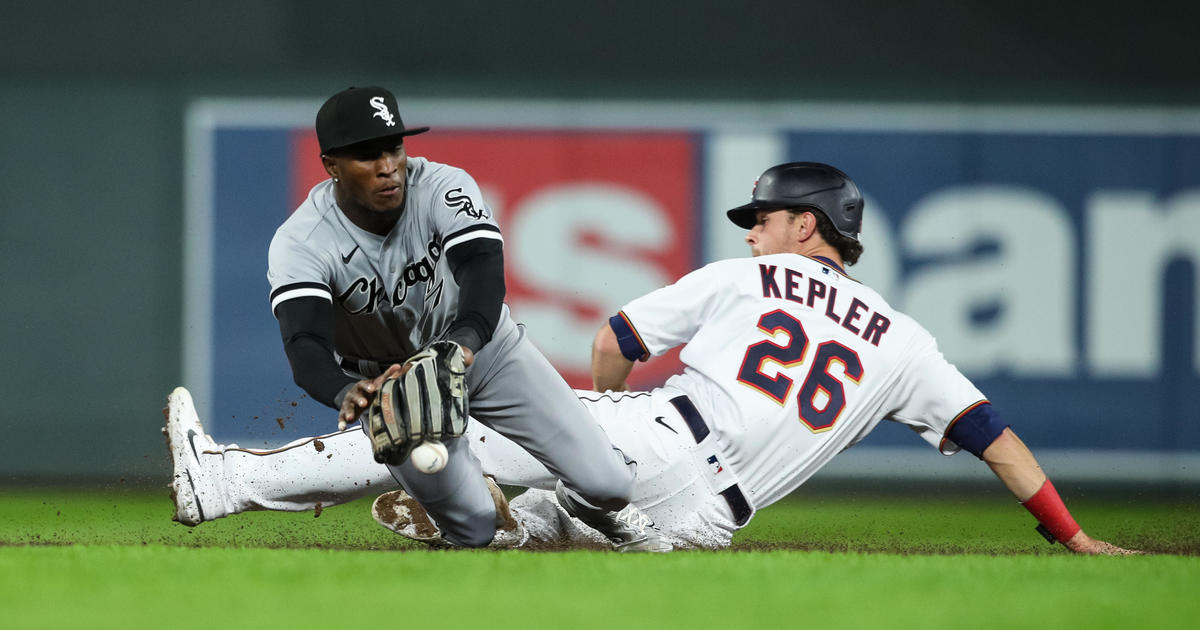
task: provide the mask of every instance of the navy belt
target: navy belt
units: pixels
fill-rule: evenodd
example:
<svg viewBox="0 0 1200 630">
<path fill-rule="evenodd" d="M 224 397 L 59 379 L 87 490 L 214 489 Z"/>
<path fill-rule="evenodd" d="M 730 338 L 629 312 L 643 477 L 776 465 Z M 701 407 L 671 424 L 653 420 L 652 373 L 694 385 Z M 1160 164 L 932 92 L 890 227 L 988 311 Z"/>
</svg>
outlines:
<svg viewBox="0 0 1200 630">
<path fill-rule="evenodd" d="M 680 395 L 669 401 L 677 410 L 692 434 L 696 442 L 700 443 L 710 434 L 710 430 L 703 418 L 694 405 L 686 395 Z M 753 511 L 737 484 L 734 484 L 719 493 L 728 504 L 731 509 L 735 522 L 739 527 L 745 525 L 752 515 Z"/>
</svg>

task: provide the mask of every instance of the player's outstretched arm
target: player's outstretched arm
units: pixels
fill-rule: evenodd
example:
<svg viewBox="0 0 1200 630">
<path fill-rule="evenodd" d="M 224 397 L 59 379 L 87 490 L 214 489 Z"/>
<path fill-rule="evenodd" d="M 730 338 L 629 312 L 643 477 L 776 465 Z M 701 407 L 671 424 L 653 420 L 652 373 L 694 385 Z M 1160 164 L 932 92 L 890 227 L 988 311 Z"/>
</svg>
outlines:
<svg viewBox="0 0 1200 630">
<path fill-rule="evenodd" d="M 593 389 L 600 392 L 609 390 L 616 391 L 628 391 L 627 379 L 635 363 L 625 357 L 622 352 L 615 333 L 610 325 L 605 323 L 598 332 L 593 343 L 591 368 L 593 377 Z"/>
<path fill-rule="evenodd" d="M 1089 537 L 1074 520 L 1031 452 L 1011 429 L 1007 428 L 982 452 L 982 458 L 1010 491 L 1040 522 L 1039 530 L 1047 533 L 1073 552 L 1087 554 L 1124 555 L 1140 553 Z"/>
</svg>

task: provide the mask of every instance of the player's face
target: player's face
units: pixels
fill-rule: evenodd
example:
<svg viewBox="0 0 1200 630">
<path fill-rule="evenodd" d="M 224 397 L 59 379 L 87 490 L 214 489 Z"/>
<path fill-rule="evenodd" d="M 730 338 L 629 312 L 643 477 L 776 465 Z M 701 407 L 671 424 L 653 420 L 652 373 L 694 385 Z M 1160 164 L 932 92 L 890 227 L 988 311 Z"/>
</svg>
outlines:
<svg viewBox="0 0 1200 630">
<path fill-rule="evenodd" d="M 746 235 L 745 240 L 750 245 L 753 256 L 795 252 L 802 223 L 796 220 L 796 215 L 785 209 L 778 210 L 761 210 L 757 212 L 756 223 Z"/>
<path fill-rule="evenodd" d="M 338 179 L 340 191 L 352 203 L 360 208 L 376 213 L 390 213 L 403 207 L 405 193 L 407 158 L 402 138 L 384 138 L 379 140 L 360 143 L 338 151 L 335 156 L 324 156 L 327 173 Z"/>
</svg>

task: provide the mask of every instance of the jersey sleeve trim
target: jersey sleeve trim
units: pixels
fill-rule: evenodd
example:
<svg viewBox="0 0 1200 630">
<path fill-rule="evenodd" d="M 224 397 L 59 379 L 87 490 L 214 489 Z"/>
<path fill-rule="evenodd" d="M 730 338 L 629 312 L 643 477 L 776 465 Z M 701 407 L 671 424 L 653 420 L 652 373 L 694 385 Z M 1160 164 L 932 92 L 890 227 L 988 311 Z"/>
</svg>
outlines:
<svg viewBox="0 0 1200 630">
<path fill-rule="evenodd" d="M 956 449 L 946 447 L 948 442 L 981 458 L 983 452 L 1009 425 L 1003 422 L 988 400 L 984 399 L 972 404 L 957 415 L 948 426 L 939 445 L 939 450 L 944 453 L 951 452 Z"/>
<path fill-rule="evenodd" d="M 615 334 L 620 349 L 623 356 L 630 361 L 644 361 L 649 358 L 650 353 L 633 325 L 623 311 L 609 318 L 609 324 Z"/>
<path fill-rule="evenodd" d="M 298 282 L 282 286 L 273 291 L 270 296 L 272 313 L 274 312 L 280 303 L 300 297 L 315 297 L 322 298 L 332 303 L 332 295 L 330 289 L 325 284 L 314 282 Z"/>
<path fill-rule="evenodd" d="M 479 224 L 455 232 L 446 236 L 443 242 L 443 251 L 448 250 L 453 247 L 462 243 L 481 238 L 494 239 L 503 242 L 503 238 L 498 227 L 487 224 Z"/>
</svg>

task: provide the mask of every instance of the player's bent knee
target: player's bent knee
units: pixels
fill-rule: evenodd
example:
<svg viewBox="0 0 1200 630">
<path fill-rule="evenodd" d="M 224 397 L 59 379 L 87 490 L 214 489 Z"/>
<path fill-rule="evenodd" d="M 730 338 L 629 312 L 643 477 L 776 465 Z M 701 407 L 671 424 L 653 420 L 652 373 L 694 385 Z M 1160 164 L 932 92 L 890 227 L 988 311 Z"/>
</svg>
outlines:
<svg viewBox="0 0 1200 630">
<path fill-rule="evenodd" d="M 633 490 L 633 483 L 631 479 L 628 483 L 621 481 L 612 481 L 601 484 L 593 484 L 589 487 L 573 487 L 572 489 L 589 504 L 606 510 L 617 511 L 625 507 L 631 499 Z"/>
<path fill-rule="evenodd" d="M 575 494 L 593 507 L 614 511 L 624 508 L 629 502 L 633 494 L 636 477 L 636 464 L 625 456 L 619 450 L 613 449 L 613 456 L 589 460 L 585 463 L 576 462 L 576 466 L 561 478 L 562 483 Z"/>
<path fill-rule="evenodd" d="M 618 495 L 613 495 L 601 497 L 586 497 L 590 503 L 611 511 L 618 511 L 624 508 L 630 501 L 630 493 L 623 493 Z"/>
</svg>

